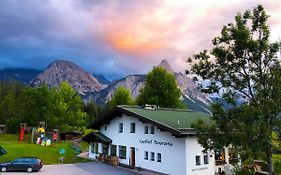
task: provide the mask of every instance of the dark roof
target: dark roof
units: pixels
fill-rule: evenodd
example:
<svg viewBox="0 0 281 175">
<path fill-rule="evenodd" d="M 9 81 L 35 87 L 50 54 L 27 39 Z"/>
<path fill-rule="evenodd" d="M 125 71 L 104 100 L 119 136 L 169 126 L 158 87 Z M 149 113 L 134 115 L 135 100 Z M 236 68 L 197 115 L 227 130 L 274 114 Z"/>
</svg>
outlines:
<svg viewBox="0 0 281 175">
<path fill-rule="evenodd" d="M 112 140 L 103 134 L 99 132 L 90 132 L 92 133 L 85 135 L 87 136 L 82 137 L 82 140 L 89 143 L 92 142 L 96 142 L 101 143 L 108 144 L 112 143 Z"/>
<path fill-rule="evenodd" d="M 69 134 L 78 135 L 83 135 L 83 133 L 79 131 L 69 131 L 67 132 L 63 132 L 59 134 L 62 135 Z"/>
<path fill-rule="evenodd" d="M 99 130 L 98 129 L 104 124 L 109 123 L 113 118 L 122 116 L 122 113 L 131 116 L 138 118 L 141 122 L 149 123 L 156 126 L 161 130 L 167 131 L 178 137 L 189 135 L 193 135 L 195 134 L 194 130 L 191 125 L 196 122 L 200 119 L 207 123 L 211 123 L 210 116 L 204 113 L 188 110 L 174 109 L 162 108 L 150 109 L 146 109 L 141 107 L 123 106 L 119 106 L 114 109 L 101 118 L 95 121 L 87 127 Z"/>
</svg>

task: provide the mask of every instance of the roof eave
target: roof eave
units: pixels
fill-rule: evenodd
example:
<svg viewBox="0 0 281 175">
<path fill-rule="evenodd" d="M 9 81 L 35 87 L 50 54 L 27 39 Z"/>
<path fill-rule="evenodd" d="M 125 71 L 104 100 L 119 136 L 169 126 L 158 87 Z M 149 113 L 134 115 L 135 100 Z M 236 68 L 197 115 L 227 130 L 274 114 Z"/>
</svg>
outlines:
<svg viewBox="0 0 281 175">
<path fill-rule="evenodd" d="M 122 112 L 128 115 L 133 116 L 134 116 L 140 120 L 144 122 L 149 123 L 156 126 L 158 128 L 165 131 L 169 132 L 173 135 L 177 137 L 180 137 L 182 133 L 181 131 L 167 126 L 155 121 L 148 118 L 145 118 L 147 117 L 141 115 L 125 109 L 120 107 L 116 107 L 121 111 L 119 112 Z"/>
<path fill-rule="evenodd" d="M 137 118 L 141 121 L 155 125 L 157 127 L 162 130 L 169 132 L 173 135 L 177 137 L 181 137 L 182 133 L 180 130 L 172 128 L 157 122 L 143 116 L 133 112 L 117 106 L 117 107 L 110 111 L 101 118 L 91 123 L 86 127 L 88 128 L 97 129 L 97 130 L 104 124 L 108 122 L 114 118 L 118 115 L 120 115 L 121 118 L 122 113 L 124 113 L 128 115 L 133 116 Z"/>
</svg>

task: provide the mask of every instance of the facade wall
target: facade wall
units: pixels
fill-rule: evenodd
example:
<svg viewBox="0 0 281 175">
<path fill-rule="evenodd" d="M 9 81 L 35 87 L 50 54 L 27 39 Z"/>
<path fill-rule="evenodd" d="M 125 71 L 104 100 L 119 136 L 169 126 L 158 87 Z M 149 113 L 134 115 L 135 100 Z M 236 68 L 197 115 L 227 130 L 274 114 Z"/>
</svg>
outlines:
<svg viewBox="0 0 281 175">
<path fill-rule="evenodd" d="M 215 163 L 214 160 L 214 156 L 212 152 L 209 152 L 206 154 L 203 153 L 203 147 L 197 142 L 197 138 L 195 137 L 187 137 L 185 141 L 186 149 L 186 175 L 213 175 L 214 173 L 214 167 Z M 199 156 L 200 158 L 200 165 L 196 165 L 196 156 Z M 204 155 L 207 155 L 208 157 L 208 164 L 205 164 L 204 161 Z"/>
<path fill-rule="evenodd" d="M 135 148 L 135 167 L 138 167 L 156 171 L 168 174 L 177 175 L 214 175 L 214 172 L 218 172 L 218 168 L 221 167 L 224 171 L 224 166 L 215 166 L 215 157 L 213 152 L 208 152 L 208 163 L 204 163 L 204 153 L 202 152 L 203 148 L 197 141 L 197 137 L 176 138 L 168 132 L 161 131 L 155 127 L 155 134 L 150 134 L 151 125 L 140 121 L 136 118 L 123 114 L 122 117 L 116 117 L 107 124 L 103 125 L 99 131 L 111 139 L 112 139 L 112 144 L 117 146 L 116 151 L 117 157 L 119 154 L 119 146 L 126 146 L 126 159 L 119 159 L 119 162 L 127 165 L 131 165 L 131 147 Z M 103 152 L 103 146 L 100 142 L 98 145 L 98 154 L 92 153 L 91 146 L 89 152 L 89 157 L 94 158 Z M 131 123 L 135 123 L 135 133 L 130 133 Z M 123 122 L 123 132 L 119 134 L 119 124 Z M 161 153 L 161 162 L 157 162 L 157 153 Z M 200 156 L 200 165 L 196 165 L 196 156 Z M 155 154 L 154 161 L 151 160 L 151 155 L 152 151 Z M 148 126 L 148 134 L 144 134 L 145 126 Z M 148 151 L 148 160 L 145 160 L 145 151 Z M 109 155 L 110 153 L 110 147 L 109 149 Z"/>
<path fill-rule="evenodd" d="M 131 147 L 135 147 L 135 166 L 160 172 L 168 174 L 178 175 L 182 175 L 186 173 L 185 146 L 185 138 L 176 138 L 168 132 L 161 131 L 155 127 L 155 134 L 150 134 L 151 125 L 143 123 L 134 117 L 124 115 L 121 117 L 117 117 L 113 119 L 110 123 L 101 127 L 100 132 L 112 139 L 112 144 L 117 145 L 117 156 L 119 152 L 118 146 L 121 145 L 126 146 L 127 154 L 125 159 L 120 159 L 120 163 L 131 165 Z M 135 133 L 130 133 L 130 127 L 131 123 L 135 123 Z M 119 133 L 119 123 L 123 123 L 123 133 Z M 157 162 L 157 155 L 159 152 L 161 155 L 161 162 Z M 153 162 L 151 159 L 151 155 L 152 151 L 155 155 L 155 159 Z M 148 134 L 144 134 L 145 126 L 148 126 Z M 148 153 L 148 160 L 145 160 L 145 151 L 149 152 Z M 99 143 L 99 152 L 102 152 L 101 148 L 103 147 Z M 95 157 L 95 154 L 90 154 L 91 157 Z"/>
</svg>

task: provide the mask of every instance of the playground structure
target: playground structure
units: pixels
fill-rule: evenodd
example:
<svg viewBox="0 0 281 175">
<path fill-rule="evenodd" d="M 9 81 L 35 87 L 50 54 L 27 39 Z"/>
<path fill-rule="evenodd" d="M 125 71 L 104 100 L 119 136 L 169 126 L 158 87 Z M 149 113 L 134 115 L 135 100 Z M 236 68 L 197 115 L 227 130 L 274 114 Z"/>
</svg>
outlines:
<svg viewBox="0 0 281 175">
<path fill-rule="evenodd" d="M 7 133 L 6 132 L 6 125 L 1 125 L 0 123 L 0 135 L 3 134 Z"/>
<path fill-rule="evenodd" d="M 53 129 L 53 131 L 51 132 L 46 132 L 47 127 L 47 123 L 42 121 L 40 123 L 39 121 L 37 127 L 28 127 L 26 123 L 21 123 L 20 126 L 20 143 L 25 140 L 24 139 L 25 132 L 30 133 L 31 130 L 31 143 L 33 144 L 37 144 L 43 146 L 50 146 L 52 143 L 60 141 L 59 129 Z M 79 143 L 81 140 L 82 132 L 76 131 L 72 131 L 68 132 L 62 133 L 62 139 L 67 140 L 71 140 L 72 144 L 68 146 L 73 149 L 77 155 L 81 153 L 81 144 Z M 64 157 L 66 152 L 65 149 L 60 149 L 59 154 L 59 161 L 62 162 L 64 161 Z"/>
<path fill-rule="evenodd" d="M 35 143 L 40 145 L 43 146 L 47 146 L 51 145 L 52 142 L 58 142 L 58 133 L 59 133 L 58 129 L 54 129 L 53 132 L 46 132 L 47 124 L 47 123 L 43 121 L 39 121 L 37 127 L 28 127 L 26 123 L 21 123 L 20 126 L 20 141 L 21 143 L 24 139 L 25 132 L 30 132 L 31 129 L 31 143 Z"/>
<path fill-rule="evenodd" d="M 0 146 L 0 156 L 1 156 L 7 153 L 5 149 Z"/>
</svg>

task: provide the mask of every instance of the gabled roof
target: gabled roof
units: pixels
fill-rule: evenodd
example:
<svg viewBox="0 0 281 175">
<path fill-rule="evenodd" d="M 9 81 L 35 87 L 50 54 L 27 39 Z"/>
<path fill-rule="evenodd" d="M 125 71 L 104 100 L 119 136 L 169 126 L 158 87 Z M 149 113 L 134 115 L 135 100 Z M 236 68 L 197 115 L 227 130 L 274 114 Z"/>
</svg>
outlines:
<svg viewBox="0 0 281 175">
<path fill-rule="evenodd" d="M 83 135 L 83 133 L 79 131 L 66 131 L 68 132 L 63 132 L 59 134 L 62 135 L 69 134 L 78 135 Z"/>
<path fill-rule="evenodd" d="M 146 109 L 142 107 L 122 106 L 118 106 L 100 119 L 91 123 L 88 127 L 95 129 L 99 129 L 102 125 L 110 122 L 113 118 L 122 116 L 122 113 L 131 116 L 138 118 L 140 121 L 154 125 L 161 130 L 171 132 L 174 136 L 179 137 L 189 135 L 194 135 L 195 133 L 193 128 L 191 127 L 192 123 L 196 123 L 200 119 L 207 123 L 211 123 L 210 116 L 204 113 L 189 110 L 171 109 L 166 108 Z"/>
<path fill-rule="evenodd" d="M 112 143 L 112 140 L 103 134 L 99 132 L 92 132 L 86 135 L 87 136 L 82 137 L 82 140 L 89 143 L 92 142 L 96 142 L 101 143 L 108 144 Z"/>
</svg>

